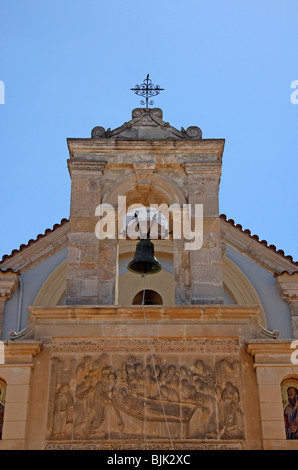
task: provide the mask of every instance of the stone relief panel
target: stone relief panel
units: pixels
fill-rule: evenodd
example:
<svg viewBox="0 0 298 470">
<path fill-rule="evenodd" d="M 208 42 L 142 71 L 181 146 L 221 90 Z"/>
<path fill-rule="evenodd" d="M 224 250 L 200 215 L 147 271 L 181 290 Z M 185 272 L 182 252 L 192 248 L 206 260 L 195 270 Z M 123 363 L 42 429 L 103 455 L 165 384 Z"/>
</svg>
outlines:
<svg viewBox="0 0 298 470">
<path fill-rule="evenodd" d="M 171 439 L 226 440 L 238 440 L 244 438 L 244 426 L 241 390 L 241 381 L 238 340 L 232 339 L 190 339 L 178 340 L 164 339 L 152 340 L 154 355 L 151 354 L 146 338 L 133 340 L 108 338 L 110 339 L 66 340 L 54 341 L 49 399 L 48 440 L 125 440 L 135 439 L 167 440 L 170 434 Z"/>
</svg>

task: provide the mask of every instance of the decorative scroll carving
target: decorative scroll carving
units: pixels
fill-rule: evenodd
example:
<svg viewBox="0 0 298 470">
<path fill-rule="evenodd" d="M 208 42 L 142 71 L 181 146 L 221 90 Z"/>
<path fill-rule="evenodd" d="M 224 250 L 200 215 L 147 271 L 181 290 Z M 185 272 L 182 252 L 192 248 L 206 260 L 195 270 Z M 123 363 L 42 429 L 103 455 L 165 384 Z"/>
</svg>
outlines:
<svg viewBox="0 0 298 470">
<path fill-rule="evenodd" d="M 153 108 L 146 110 L 145 110 L 142 108 L 136 108 L 132 110 L 132 117 L 133 119 L 142 117 L 145 113 L 149 113 L 150 115 L 160 119 L 161 121 L 163 117 L 163 115 L 162 110 L 159 108 Z"/>
<path fill-rule="evenodd" d="M 252 324 L 256 331 L 262 335 L 260 336 L 270 337 L 268 338 L 275 339 L 279 339 L 280 337 L 280 332 L 279 330 L 275 330 L 271 331 L 267 329 L 259 323 L 259 321 L 258 317 L 253 317 L 253 321 Z"/>
<path fill-rule="evenodd" d="M 68 353 L 53 358 L 49 410 L 48 433 L 48 440 L 92 440 L 100 438 L 112 440 L 123 439 L 166 439 L 168 435 L 165 414 L 173 439 L 226 440 L 244 439 L 243 418 L 241 400 L 240 363 L 235 352 L 240 348 L 236 340 L 220 339 L 210 340 L 198 339 L 196 343 L 192 340 L 155 340 L 155 354 L 153 363 L 148 347 L 142 339 L 131 341 L 110 339 L 102 342 L 98 339 L 81 341 L 67 339 L 54 342 L 53 351 Z M 84 343 L 89 345 L 89 353 L 84 356 L 81 347 Z M 95 355 L 92 345 L 98 347 Z M 131 347 L 137 342 L 136 351 Z"/>
<path fill-rule="evenodd" d="M 12 331 L 8 333 L 9 340 L 15 340 L 21 338 L 29 338 L 32 331 L 36 323 L 36 317 L 34 316 L 29 318 L 31 318 L 31 320 L 27 326 L 22 330 L 18 332 Z"/>
<path fill-rule="evenodd" d="M 187 136 L 187 137 L 192 138 L 201 139 L 202 137 L 202 132 L 200 128 L 196 126 L 189 126 L 185 132 Z"/>
<path fill-rule="evenodd" d="M 104 128 L 100 126 L 96 126 L 96 127 L 92 129 L 91 136 L 91 138 L 101 138 L 106 136 L 106 132 Z"/>
</svg>

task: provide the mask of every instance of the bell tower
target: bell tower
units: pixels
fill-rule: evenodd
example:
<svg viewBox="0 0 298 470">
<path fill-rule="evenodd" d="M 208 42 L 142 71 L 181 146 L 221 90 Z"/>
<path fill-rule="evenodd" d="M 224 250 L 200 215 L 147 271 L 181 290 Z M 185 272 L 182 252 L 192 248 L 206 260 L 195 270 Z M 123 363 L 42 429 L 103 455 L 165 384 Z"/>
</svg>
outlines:
<svg viewBox="0 0 298 470">
<path fill-rule="evenodd" d="M 223 289 L 218 196 L 224 140 L 220 139 L 203 139 L 200 128 L 193 126 L 179 130 L 164 121 L 161 108 L 137 108 L 132 111 L 132 119 L 114 130 L 95 127 L 89 139 L 68 139 L 69 155 L 68 165 L 71 177 L 71 189 L 70 230 L 68 248 L 66 294 L 66 305 L 116 305 L 119 299 L 119 237 L 119 197 L 125 198 L 126 206 L 141 204 L 147 207 L 153 205 L 165 205 L 171 209 L 168 242 L 172 244 L 171 248 L 173 288 L 173 304 L 178 305 L 223 304 Z M 100 240 L 96 235 L 96 227 L 99 220 L 99 206 L 109 208 L 105 215 L 109 227 L 115 226 L 115 232 Z M 197 240 L 201 235 L 201 241 L 196 248 L 188 248 L 193 241 L 186 237 L 182 226 L 187 209 L 193 237 Z M 196 207 L 200 207 L 202 218 L 200 226 L 196 225 Z"/>
<path fill-rule="evenodd" d="M 152 107 L 151 97 L 162 91 L 147 77 L 143 85 L 134 87 L 145 107 L 133 109 L 131 119 L 113 130 L 97 126 L 92 130 L 90 138 L 68 138 L 71 191 L 70 221 L 6 259 L 8 270 L 0 273 L 0 318 L 1 314 L 1 288 L 6 322 L 18 310 L 41 283 L 40 273 L 46 278 L 31 307 L 27 328 L 9 333 L 9 341 L 2 341 L 1 385 L 2 399 L 6 396 L 2 448 L 123 450 L 173 450 L 291 448 L 286 439 L 291 431 L 289 443 L 295 443 L 291 426 L 285 429 L 283 404 L 289 406 L 288 388 L 296 388 L 297 380 L 291 340 L 279 340 L 279 331 L 268 331 L 266 322 L 285 322 L 296 316 L 296 266 L 285 257 L 229 224 L 220 222 L 218 197 L 224 144 L 224 139 L 203 139 L 201 129 L 195 126 L 177 129 L 164 121 L 161 109 Z M 269 277 L 276 268 L 280 300 Z M 249 279 L 248 272 L 257 273 L 256 287 Z M 291 311 L 285 311 L 282 298 L 290 303 Z M 19 280 L 22 290 L 13 298 Z M 64 250 L 66 234 L 68 238 L 67 259 Z M 24 263 L 21 272 L 11 270 Z M 222 242 L 227 243 L 226 255 L 222 249 Z M 278 304 L 271 314 L 272 301 Z"/>
</svg>

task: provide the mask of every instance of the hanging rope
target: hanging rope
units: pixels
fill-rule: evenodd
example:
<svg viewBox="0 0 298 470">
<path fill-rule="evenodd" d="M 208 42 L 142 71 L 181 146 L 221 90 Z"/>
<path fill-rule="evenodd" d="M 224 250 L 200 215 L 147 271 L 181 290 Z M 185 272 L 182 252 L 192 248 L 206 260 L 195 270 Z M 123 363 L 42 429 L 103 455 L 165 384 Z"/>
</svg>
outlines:
<svg viewBox="0 0 298 470">
<path fill-rule="evenodd" d="M 156 383 L 157 383 L 158 391 L 161 403 L 164 416 L 167 429 L 167 430 L 171 444 L 172 449 L 174 450 L 174 448 L 168 423 L 166 415 L 163 401 L 162 396 L 159 385 L 155 364 L 151 342 L 149 334 L 149 331 L 146 317 L 144 305 L 145 297 L 146 279 L 146 275 L 145 273 L 142 277 L 144 278 L 144 284 L 142 302 L 142 306 L 144 318 L 144 321 L 146 326 L 147 338 L 150 350 L 151 359 L 154 371 Z"/>
</svg>

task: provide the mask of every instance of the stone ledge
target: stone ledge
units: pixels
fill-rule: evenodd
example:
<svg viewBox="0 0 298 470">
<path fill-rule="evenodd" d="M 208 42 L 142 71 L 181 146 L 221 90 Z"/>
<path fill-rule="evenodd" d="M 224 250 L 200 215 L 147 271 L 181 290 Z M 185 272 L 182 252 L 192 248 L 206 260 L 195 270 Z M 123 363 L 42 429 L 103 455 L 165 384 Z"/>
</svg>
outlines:
<svg viewBox="0 0 298 470">
<path fill-rule="evenodd" d="M 5 364 L 10 363 L 17 365 L 22 364 L 27 364 L 29 365 L 33 363 L 33 357 L 37 355 L 42 349 L 42 342 L 24 341 L 5 342 L 4 343 L 4 352 Z"/>
<path fill-rule="evenodd" d="M 291 347 L 293 341 L 292 339 L 284 340 L 275 339 L 271 340 L 251 340 L 246 342 L 246 349 L 248 353 L 254 356 L 254 367 L 281 367 L 290 366 L 296 369 L 296 375 L 298 372 L 298 365 L 293 364 L 291 361 L 291 356 L 294 351 L 295 353 L 295 348 Z"/>
<path fill-rule="evenodd" d="M 159 305 L 145 307 L 146 316 L 148 322 L 168 323 L 173 321 L 183 323 L 190 321 L 200 322 L 213 324 L 224 323 L 240 323 L 250 324 L 253 319 L 259 318 L 260 312 L 260 306 L 243 306 L 235 305 L 227 306 L 221 305 L 208 305 L 166 306 L 162 307 Z M 36 320 L 37 324 L 48 324 L 52 321 L 60 320 L 66 323 L 84 323 L 90 321 L 98 324 L 103 322 L 114 323 L 126 323 L 129 318 L 130 322 L 138 322 L 144 319 L 144 314 L 141 306 L 131 306 L 127 307 L 119 306 L 112 306 L 76 305 L 74 306 L 66 306 L 44 307 L 35 306 L 29 308 L 31 313 L 30 318 Z"/>
</svg>

